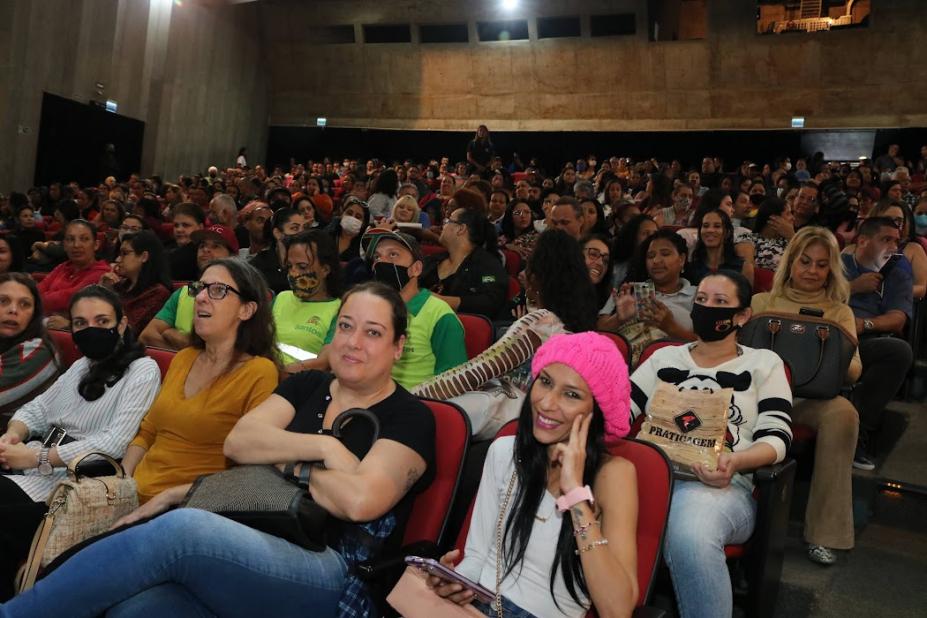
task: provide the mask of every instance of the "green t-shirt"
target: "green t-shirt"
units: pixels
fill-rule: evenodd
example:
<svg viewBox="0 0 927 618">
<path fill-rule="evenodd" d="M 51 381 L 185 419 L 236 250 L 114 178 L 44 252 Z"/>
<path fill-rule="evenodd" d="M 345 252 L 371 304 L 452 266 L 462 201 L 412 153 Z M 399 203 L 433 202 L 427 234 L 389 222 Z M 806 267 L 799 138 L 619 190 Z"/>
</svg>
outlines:
<svg viewBox="0 0 927 618">
<path fill-rule="evenodd" d="M 463 326 L 455 313 L 446 302 L 435 297 L 427 290 L 422 290 L 407 303 L 409 318 L 406 341 L 402 356 L 393 366 L 392 375 L 395 380 L 408 390 L 432 377 L 467 361 Z M 325 340 L 325 344 L 329 344 L 334 336 L 336 321 L 333 321 Z"/>
<path fill-rule="evenodd" d="M 302 301 L 296 297 L 292 291 L 285 291 L 276 296 L 272 311 L 276 328 L 278 341 L 317 354 L 320 350 L 340 308 L 341 302 L 338 298 L 325 301 Z M 289 364 L 298 360 L 281 351 L 284 363 Z"/>
<path fill-rule="evenodd" d="M 195 299 L 188 294 L 188 287 L 184 286 L 174 291 L 165 303 L 161 310 L 155 315 L 155 319 L 168 323 L 171 327 L 185 333 L 191 333 L 193 328 L 194 306 Z"/>
</svg>

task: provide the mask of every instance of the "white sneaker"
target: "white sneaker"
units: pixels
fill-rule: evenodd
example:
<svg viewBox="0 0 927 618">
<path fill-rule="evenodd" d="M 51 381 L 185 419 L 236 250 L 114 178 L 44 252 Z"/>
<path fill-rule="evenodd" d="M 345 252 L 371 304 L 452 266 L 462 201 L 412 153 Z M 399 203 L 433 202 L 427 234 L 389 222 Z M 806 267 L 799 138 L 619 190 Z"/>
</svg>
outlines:
<svg viewBox="0 0 927 618">
<path fill-rule="evenodd" d="M 815 563 L 827 566 L 833 565 L 837 560 L 836 556 L 832 550 L 826 547 L 819 545 L 809 545 L 808 550 L 808 558 Z"/>
</svg>

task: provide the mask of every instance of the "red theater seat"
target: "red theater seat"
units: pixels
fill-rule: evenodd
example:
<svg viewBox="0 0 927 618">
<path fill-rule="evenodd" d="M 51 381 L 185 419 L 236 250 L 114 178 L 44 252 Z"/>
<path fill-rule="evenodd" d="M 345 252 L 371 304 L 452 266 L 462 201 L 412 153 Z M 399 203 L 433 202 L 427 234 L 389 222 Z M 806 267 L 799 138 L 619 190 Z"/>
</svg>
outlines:
<svg viewBox="0 0 927 618">
<path fill-rule="evenodd" d="M 493 343 L 494 331 L 492 323 L 487 317 L 481 315 L 463 314 L 457 314 L 464 328 L 465 338 L 465 343 L 468 359 L 472 359 L 490 347 Z"/>
</svg>

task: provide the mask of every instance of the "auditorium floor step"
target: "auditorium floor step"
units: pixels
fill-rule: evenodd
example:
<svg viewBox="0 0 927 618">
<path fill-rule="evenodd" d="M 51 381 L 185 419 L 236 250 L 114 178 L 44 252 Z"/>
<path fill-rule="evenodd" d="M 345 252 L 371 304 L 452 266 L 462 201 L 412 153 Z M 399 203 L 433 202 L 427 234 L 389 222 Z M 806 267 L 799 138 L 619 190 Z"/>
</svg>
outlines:
<svg viewBox="0 0 927 618">
<path fill-rule="evenodd" d="M 816 617 L 849 616 L 923 616 L 927 602 L 927 452 L 927 407 L 922 403 L 893 402 L 886 416 L 886 426 L 877 446 L 880 455 L 877 468 L 871 472 L 854 471 L 854 516 L 857 526 L 856 548 L 849 552 L 839 552 L 838 563 L 831 567 L 821 567 L 809 561 L 801 534 L 801 521 L 807 488 L 804 483 L 797 484 L 781 587 L 776 609 L 777 618 L 800 616 Z"/>
</svg>

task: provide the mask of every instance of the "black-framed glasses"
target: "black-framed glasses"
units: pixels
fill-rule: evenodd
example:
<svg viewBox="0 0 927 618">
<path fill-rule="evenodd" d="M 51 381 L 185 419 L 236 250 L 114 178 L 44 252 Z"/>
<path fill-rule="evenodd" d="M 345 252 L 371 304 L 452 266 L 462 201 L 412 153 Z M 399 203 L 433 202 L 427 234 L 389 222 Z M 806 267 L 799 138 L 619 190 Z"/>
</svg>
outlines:
<svg viewBox="0 0 927 618">
<path fill-rule="evenodd" d="M 241 297 L 241 292 L 229 285 L 219 282 L 211 282 L 195 281 L 188 284 L 188 295 L 195 298 L 205 288 L 209 298 L 215 300 L 222 300 L 227 296 L 229 291 L 233 292 Z"/>
<path fill-rule="evenodd" d="M 598 260 L 607 265 L 610 258 L 610 254 L 599 250 L 592 247 L 588 247 L 582 250 L 586 256 L 592 260 Z"/>
</svg>

